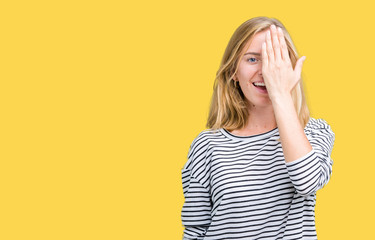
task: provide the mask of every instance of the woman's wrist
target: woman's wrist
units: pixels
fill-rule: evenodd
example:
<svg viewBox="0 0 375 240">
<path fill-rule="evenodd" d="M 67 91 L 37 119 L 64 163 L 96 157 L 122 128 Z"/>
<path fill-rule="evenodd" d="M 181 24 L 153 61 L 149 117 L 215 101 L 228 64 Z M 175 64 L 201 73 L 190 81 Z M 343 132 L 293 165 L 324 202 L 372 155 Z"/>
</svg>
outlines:
<svg viewBox="0 0 375 240">
<path fill-rule="evenodd" d="M 290 93 L 270 93 L 269 96 L 271 101 L 274 106 L 274 107 L 278 105 L 284 105 L 291 102 L 293 103 L 292 97 Z"/>
</svg>

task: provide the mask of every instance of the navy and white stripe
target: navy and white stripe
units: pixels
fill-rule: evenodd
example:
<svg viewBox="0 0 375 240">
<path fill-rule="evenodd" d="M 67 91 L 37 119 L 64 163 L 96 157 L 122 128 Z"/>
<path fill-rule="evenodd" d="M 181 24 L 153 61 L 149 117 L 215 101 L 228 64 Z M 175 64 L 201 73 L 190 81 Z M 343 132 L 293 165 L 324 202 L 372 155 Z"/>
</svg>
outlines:
<svg viewBox="0 0 375 240">
<path fill-rule="evenodd" d="M 182 183 L 185 200 L 181 213 L 182 224 L 184 225 L 183 239 L 225 240 L 232 239 L 317 239 L 315 224 L 315 215 L 316 191 L 328 183 L 331 175 L 333 162 L 330 157 L 335 135 L 325 120 L 310 118 L 304 130 L 307 137 L 313 148 L 310 152 L 295 161 L 286 163 L 284 157 L 277 128 L 262 134 L 250 136 L 236 136 L 222 128 L 218 130 L 203 130 L 193 141 L 189 149 L 187 161 L 182 169 Z"/>
</svg>

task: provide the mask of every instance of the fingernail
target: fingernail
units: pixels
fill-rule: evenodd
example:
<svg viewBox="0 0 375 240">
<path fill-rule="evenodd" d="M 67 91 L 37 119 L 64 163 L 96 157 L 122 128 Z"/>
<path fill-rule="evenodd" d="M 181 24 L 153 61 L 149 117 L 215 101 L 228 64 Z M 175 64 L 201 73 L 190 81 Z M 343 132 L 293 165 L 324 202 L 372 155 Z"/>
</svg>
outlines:
<svg viewBox="0 0 375 240">
<path fill-rule="evenodd" d="M 275 25 L 271 25 L 272 30 L 273 29 L 276 29 Z"/>
<path fill-rule="evenodd" d="M 282 30 L 280 27 L 279 28 L 278 26 L 278 30 L 281 34 Z"/>
</svg>

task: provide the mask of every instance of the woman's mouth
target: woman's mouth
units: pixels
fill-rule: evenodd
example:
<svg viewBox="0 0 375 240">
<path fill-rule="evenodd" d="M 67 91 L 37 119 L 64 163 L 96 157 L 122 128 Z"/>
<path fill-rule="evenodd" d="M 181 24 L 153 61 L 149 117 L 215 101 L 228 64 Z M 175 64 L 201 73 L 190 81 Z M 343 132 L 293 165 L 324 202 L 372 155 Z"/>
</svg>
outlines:
<svg viewBox="0 0 375 240">
<path fill-rule="evenodd" d="M 267 89 L 264 82 L 254 82 L 252 83 L 255 88 L 260 92 L 263 93 L 267 93 Z"/>
</svg>

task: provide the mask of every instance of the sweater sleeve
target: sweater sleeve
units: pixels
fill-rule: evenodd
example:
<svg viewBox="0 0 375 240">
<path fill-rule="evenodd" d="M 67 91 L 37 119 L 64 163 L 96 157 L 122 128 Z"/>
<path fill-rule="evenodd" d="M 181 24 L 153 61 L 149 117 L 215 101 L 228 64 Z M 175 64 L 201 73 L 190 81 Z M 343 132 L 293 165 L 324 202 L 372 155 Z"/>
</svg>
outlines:
<svg viewBox="0 0 375 240">
<path fill-rule="evenodd" d="M 211 206 L 212 208 L 209 183 L 209 179 L 207 165 L 207 155 L 208 143 L 200 134 L 193 142 L 189 150 L 187 161 L 181 172 L 182 174 L 182 180 L 183 192 L 185 200 L 182 208 L 181 215 L 182 223 L 185 228 L 183 234 L 183 240 L 198 239 L 203 239 L 208 228 L 211 222 Z"/>
<path fill-rule="evenodd" d="M 298 194 L 305 196 L 312 194 L 327 184 L 331 176 L 333 162 L 331 158 L 331 154 L 334 142 L 335 135 L 325 120 L 311 118 L 308 124 L 306 125 L 305 130 L 306 135 L 313 149 L 304 156 L 291 162 L 287 162 L 286 164 L 289 176 Z"/>
</svg>

